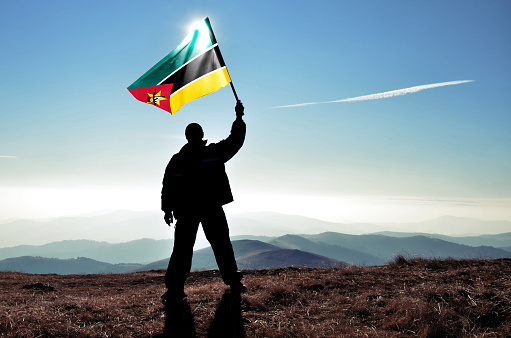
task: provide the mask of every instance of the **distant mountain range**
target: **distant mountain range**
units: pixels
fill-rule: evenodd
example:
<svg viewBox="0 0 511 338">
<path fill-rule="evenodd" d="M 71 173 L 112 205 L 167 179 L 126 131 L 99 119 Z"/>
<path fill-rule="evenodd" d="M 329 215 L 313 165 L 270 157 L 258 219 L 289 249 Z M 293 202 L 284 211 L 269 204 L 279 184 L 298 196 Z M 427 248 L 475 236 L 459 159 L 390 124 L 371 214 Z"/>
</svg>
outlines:
<svg viewBox="0 0 511 338">
<path fill-rule="evenodd" d="M 377 234 L 384 235 L 392 237 L 404 237 L 423 236 L 440 239 L 454 243 L 472 246 L 492 246 L 498 248 L 502 248 L 511 246 L 511 232 L 489 235 L 467 236 L 450 236 L 437 234 L 419 233 L 397 232 L 392 232 L 387 231 L 383 232 L 374 233 Z"/>
<path fill-rule="evenodd" d="M 387 263 L 397 255 L 403 255 L 407 257 L 441 258 L 511 258 L 510 234 L 472 237 L 457 237 L 456 241 L 483 242 L 491 241 L 505 245 L 501 248 L 480 245 L 471 246 L 446 240 L 451 238 L 443 235 L 443 239 L 424 235 L 408 234 L 396 234 L 392 236 L 379 234 L 361 235 L 353 235 L 330 232 L 312 235 L 287 235 L 271 238 L 267 238 L 263 241 L 255 239 L 235 239 L 244 237 L 264 239 L 256 236 L 234 236 L 232 242 L 239 269 L 261 269 L 291 266 L 326 267 L 342 267 L 348 264 L 361 265 L 379 265 Z M 172 248 L 172 240 L 162 240 L 142 239 L 118 244 L 89 241 L 63 241 L 40 246 L 22 246 L 0 249 L 0 271 L 18 271 L 30 273 L 54 273 L 58 274 L 128 272 L 149 270 L 166 268 Z M 194 252 L 192 270 L 214 269 L 217 267 L 212 250 L 208 247 Z M 87 253 L 90 257 L 82 258 L 82 253 Z"/>
<path fill-rule="evenodd" d="M 21 245 L 39 245 L 68 240 L 89 240 L 112 243 L 124 243 L 142 238 L 163 239 L 173 238 L 173 227 L 168 227 L 163 220 L 163 213 L 156 211 L 135 212 L 131 211 L 113 211 L 104 214 L 39 220 L 29 220 L 21 219 L 6 221 L 0 221 L 0 248 L 11 247 Z M 342 223 L 328 222 L 301 216 L 296 216 L 267 212 L 253 212 L 229 216 L 230 232 L 232 236 L 257 236 L 276 237 L 288 234 L 298 235 L 303 234 L 317 234 L 325 232 L 334 232 L 355 235 L 374 233 L 399 232 L 437 234 L 452 236 L 461 236 L 492 235 L 511 232 L 511 221 L 489 221 L 447 216 L 430 221 L 411 223 L 378 224 L 360 223 Z M 197 248 L 204 248 L 209 245 L 201 232 L 197 239 Z"/>
<path fill-rule="evenodd" d="M 249 234 L 258 235 L 281 236 L 287 234 L 316 234 L 326 232 L 334 232 L 357 235 L 389 231 L 394 232 L 406 232 L 436 234 L 451 236 L 463 236 L 494 235 L 511 232 L 511 221 L 499 220 L 482 220 L 464 217 L 444 216 L 431 220 L 420 222 L 373 224 L 369 223 L 342 223 L 328 222 L 301 216 L 295 216 L 269 212 L 253 212 L 239 214 L 231 217 L 230 224 L 233 229 L 232 234 L 237 235 Z"/>
<path fill-rule="evenodd" d="M 55 219 L 41 220 L 30 220 L 20 219 L 1 224 L 0 228 L 2 235 L 0 239 L 0 247 L 8 247 L 18 245 L 38 245 L 67 240 L 86 240 L 103 241 L 111 243 L 121 243 L 143 238 L 166 239 L 171 238 L 173 231 L 163 222 L 163 215 L 156 212 L 113 211 L 106 214 L 91 216 L 60 217 Z"/>
<path fill-rule="evenodd" d="M 407 231 L 410 232 L 420 232 L 432 234 L 442 234 L 452 236 L 461 236 L 490 235 L 505 233 L 511 231 L 511 221 L 495 220 L 482 220 L 464 217 L 443 216 L 433 220 L 424 221 L 424 222 L 396 224 L 390 224 L 391 227 L 397 228 L 399 232 Z"/>
<path fill-rule="evenodd" d="M 64 259 L 48 258 L 28 256 L 24 256 L 22 257 L 10 258 L 0 261 L 0 271 L 15 271 L 38 274 L 47 274 L 51 273 L 58 274 L 85 274 L 108 273 L 118 273 L 127 272 L 135 269 L 141 265 L 134 264 L 112 264 L 101 262 L 87 258 L 81 257 L 70 259 Z"/>
<path fill-rule="evenodd" d="M 125 263 L 131 263 L 146 264 L 170 255 L 173 248 L 173 240 L 168 239 L 164 240 L 141 239 L 123 243 L 112 244 L 105 242 L 99 242 L 88 240 L 68 240 L 37 246 L 24 245 L 7 248 L 0 248 L 0 260 L 7 258 L 22 256 L 38 256 L 50 258 L 69 259 L 79 257 L 87 257 L 96 260 L 112 264 Z"/>
<path fill-rule="evenodd" d="M 399 254 L 409 257 L 448 258 L 511 258 L 511 221 L 487 221 L 447 216 L 424 222 L 401 224 L 333 223 L 305 217 L 265 212 L 241 214 L 229 217 L 231 238 L 240 269 L 257 269 L 290 266 L 310 266 L 379 265 L 384 264 Z M 173 245 L 173 228 L 164 224 L 161 212 L 145 212 L 115 211 L 97 215 L 67 217 L 45 220 L 15 220 L 0 222 L 0 270 L 12 270 L 36 273 L 56 273 L 61 274 L 80 273 L 123 272 L 153 269 L 166 269 Z M 203 234 L 199 232 L 194 252 L 193 269 L 200 270 L 217 268 L 214 256 Z"/>
<path fill-rule="evenodd" d="M 381 235 L 365 235 L 357 236 L 329 232 L 316 235 L 304 235 L 304 237 L 315 242 L 341 246 L 345 248 L 360 251 L 378 258 L 386 262 L 390 260 L 397 255 L 402 255 L 408 257 L 441 258 L 507 258 L 511 257 L 511 252 L 490 246 L 478 246 L 476 247 L 454 243 L 440 239 L 427 237 L 422 235 L 407 237 L 392 237 Z"/>
</svg>

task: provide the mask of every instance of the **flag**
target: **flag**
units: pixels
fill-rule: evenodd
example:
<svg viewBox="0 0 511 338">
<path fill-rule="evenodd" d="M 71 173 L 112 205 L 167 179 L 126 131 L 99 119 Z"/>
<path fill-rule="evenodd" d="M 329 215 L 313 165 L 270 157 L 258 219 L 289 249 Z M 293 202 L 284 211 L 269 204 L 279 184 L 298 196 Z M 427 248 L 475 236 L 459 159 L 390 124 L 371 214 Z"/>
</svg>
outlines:
<svg viewBox="0 0 511 338">
<path fill-rule="evenodd" d="M 222 57 L 208 17 L 195 26 L 193 31 L 172 51 L 126 89 L 138 100 L 155 106 L 174 114 L 186 103 L 215 91 L 229 84 L 231 80 Z"/>
</svg>

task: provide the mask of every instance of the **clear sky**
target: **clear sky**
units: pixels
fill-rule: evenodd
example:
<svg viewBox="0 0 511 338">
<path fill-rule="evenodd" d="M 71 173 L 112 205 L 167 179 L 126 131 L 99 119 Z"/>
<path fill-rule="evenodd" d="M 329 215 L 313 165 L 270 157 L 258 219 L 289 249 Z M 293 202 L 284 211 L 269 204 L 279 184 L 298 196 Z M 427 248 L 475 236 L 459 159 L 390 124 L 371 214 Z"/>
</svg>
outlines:
<svg viewBox="0 0 511 338">
<path fill-rule="evenodd" d="M 200 122 L 208 140 L 215 142 L 227 137 L 234 117 L 235 100 L 229 87 L 189 103 L 174 115 L 136 101 L 125 88 L 182 41 L 191 23 L 209 16 L 233 82 L 246 110 L 247 136 L 245 145 L 227 167 L 236 201 L 225 209 L 230 213 L 264 210 L 298 214 L 334 221 L 364 221 L 381 222 L 418 221 L 448 215 L 511 220 L 511 2 L 505 1 L 153 1 L 1 1 L 0 22 L 0 219 L 59 216 L 111 209 L 158 210 L 161 179 L 168 160 L 185 143 L 184 128 L 189 122 Z M 328 102 L 423 85 L 468 80 L 472 82 L 432 88 L 404 95 L 365 101 L 328 103 L 285 108 L 271 107 L 312 102 Z"/>
</svg>

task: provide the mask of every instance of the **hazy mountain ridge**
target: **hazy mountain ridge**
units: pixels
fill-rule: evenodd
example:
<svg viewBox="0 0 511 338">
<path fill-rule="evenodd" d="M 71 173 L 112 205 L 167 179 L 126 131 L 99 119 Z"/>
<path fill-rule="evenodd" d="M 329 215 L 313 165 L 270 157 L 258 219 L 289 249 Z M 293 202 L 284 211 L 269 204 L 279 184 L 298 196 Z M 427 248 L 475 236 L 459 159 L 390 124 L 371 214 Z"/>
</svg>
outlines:
<svg viewBox="0 0 511 338">
<path fill-rule="evenodd" d="M 392 237 L 404 237 L 423 236 L 427 237 L 440 239 L 454 243 L 472 246 L 492 246 L 496 248 L 503 248 L 511 246 L 511 232 L 504 233 L 498 234 L 487 235 L 469 236 L 450 236 L 437 234 L 433 234 L 414 232 L 395 232 L 385 231 L 383 232 L 373 233 Z"/>
<path fill-rule="evenodd" d="M 10 258 L 0 261 L 0 271 L 13 271 L 40 274 L 86 274 L 109 273 L 119 273 L 131 271 L 140 266 L 139 264 L 111 264 L 97 261 L 89 258 L 81 257 L 69 259 L 46 258 L 42 257 L 24 256 L 22 257 Z"/>
<path fill-rule="evenodd" d="M 122 243 L 142 238 L 165 239 L 172 238 L 173 228 L 166 225 L 163 220 L 163 214 L 158 211 L 137 212 L 120 210 L 98 215 L 76 216 L 42 220 L 32 220 L 18 219 L 10 221 L 4 221 L 0 223 L 0 247 L 11 247 L 19 245 L 38 245 L 67 240 L 92 240 L 113 243 Z M 459 236 L 465 234 L 487 234 L 491 235 L 511 232 L 511 221 L 489 221 L 447 216 L 430 221 L 411 223 L 376 224 L 362 223 L 343 223 L 329 222 L 301 216 L 280 214 L 269 212 L 253 212 L 228 216 L 231 236 L 267 236 L 276 237 L 288 234 L 317 234 L 325 232 L 336 232 L 348 234 L 365 234 L 388 231 L 399 232 L 413 232 Z M 202 247 L 207 247 L 207 242 L 200 233 L 196 242 Z"/>
<path fill-rule="evenodd" d="M 272 239 L 267 243 L 255 240 L 240 240 L 232 241 L 234 252 L 240 269 L 261 269 L 292 266 L 325 267 L 344 266 L 348 264 L 359 265 L 382 265 L 388 263 L 396 256 L 432 258 L 511 258 L 511 252 L 486 246 L 472 247 L 423 236 L 397 238 L 380 235 L 349 235 L 330 232 L 316 235 L 287 235 Z M 32 273 L 59 273 L 63 274 L 76 273 L 125 272 L 165 269 L 168 265 L 169 255 L 164 258 L 145 265 L 139 264 L 111 264 L 97 261 L 87 258 L 87 269 L 78 270 L 72 265 L 73 259 L 61 259 L 37 257 L 25 257 L 11 258 L 0 261 L 0 271 L 11 270 Z M 217 265 L 211 247 L 194 251 L 192 270 L 203 270 L 216 269 Z M 150 251 L 158 241 L 148 239 L 134 242 L 146 245 L 138 247 L 140 251 Z M 133 242 L 126 243 L 128 248 L 133 248 Z M 35 264 L 34 260 L 39 262 L 44 264 Z M 358 246 L 358 250 L 353 249 Z"/>
<path fill-rule="evenodd" d="M 354 234 L 361 234 L 395 229 L 391 226 L 385 226 L 367 223 L 348 223 L 332 222 L 296 215 L 288 215 L 272 212 L 248 212 L 232 216 L 230 222 L 232 230 L 231 233 L 234 234 L 241 232 L 240 234 L 247 234 L 254 226 L 246 228 L 246 220 L 255 221 L 259 228 L 252 231 L 260 231 L 261 229 L 267 231 L 262 233 L 263 235 L 282 236 L 288 234 L 319 233 L 331 231 Z"/>
<path fill-rule="evenodd" d="M 295 265 L 308 266 L 342 266 L 338 264 L 371 265 L 383 265 L 398 255 L 409 257 L 440 258 L 504 258 L 511 257 L 511 233 L 458 237 L 437 234 L 417 233 L 400 233 L 388 231 L 370 234 L 353 234 L 330 231 L 310 234 L 298 234 L 299 230 L 310 229 L 318 230 L 333 227 L 354 231 L 354 227 L 370 225 L 352 224 L 351 228 L 342 224 L 322 221 L 299 216 L 293 216 L 271 213 L 247 213 L 231 219 L 231 238 L 240 269 L 260 269 Z M 38 256 L 40 262 L 43 257 L 63 259 L 62 266 L 68 266 L 71 258 L 86 257 L 98 263 L 97 271 L 112 272 L 120 272 L 118 267 L 100 266 L 104 264 L 136 263 L 129 268 L 138 270 L 151 269 L 166 269 L 172 249 L 173 241 L 169 239 L 158 240 L 145 238 L 114 244 L 89 240 L 67 240 L 36 246 L 25 245 L 6 248 L 0 248 L 0 259 L 22 257 L 16 265 L 12 259 L 2 266 L 16 267 L 16 271 L 35 272 L 31 270 L 21 270 L 26 263 L 25 268 L 33 265 L 26 256 Z M 120 227 L 126 231 L 136 228 L 136 233 L 143 233 L 151 223 L 162 223 L 161 216 L 151 213 L 134 213 L 119 211 L 97 216 L 59 218 L 48 222 L 34 221 L 19 224 L 19 219 L 10 223 L 21 227 L 16 230 L 35 235 L 31 231 L 35 225 L 38 229 L 47 230 L 44 225 L 50 222 L 57 230 L 65 226 L 80 233 L 86 224 L 102 231 L 115 233 Z M 194 251 L 192 270 L 216 269 L 216 262 L 210 247 Z M 444 217 L 427 224 L 438 224 L 442 219 L 446 222 L 468 221 L 465 219 Z M 268 233 L 270 228 L 277 234 L 293 228 L 293 233 L 270 237 Z M 1 234 L 12 232 L 13 228 L 0 223 Z M 493 222 L 470 220 L 471 224 L 495 224 Z M 264 234 L 235 234 L 244 230 L 250 232 L 260 231 Z M 499 228 L 511 222 L 497 221 Z M 172 227 L 157 225 L 167 231 Z M 59 264 L 55 259 L 52 266 Z M 381 225 L 374 228 L 381 230 Z M 196 249 L 201 247 L 196 242 Z M 73 233 L 70 229 L 65 233 Z M 503 249 L 495 248 L 500 245 Z"/>
<path fill-rule="evenodd" d="M 170 255 L 173 247 L 173 240 L 168 239 L 164 240 L 140 239 L 133 241 L 113 244 L 105 242 L 100 242 L 88 240 L 61 241 L 38 246 L 29 246 L 27 245 L 8 248 L 0 248 L 0 260 L 8 258 L 23 256 L 37 256 L 50 258 L 69 259 L 79 257 L 87 257 L 99 261 L 113 264 L 124 263 L 142 263 L 146 264 Z"/>
<path fill-rule="evenodd" d="M 435 219 L 416 223 L 390 224 L 394 227 L 398 227 L 402 231 L 407 231 L 403 229 L 409 229 L 409 231 L 442 234 L 452 236 L 465 236 L 488 235 L 507 233 L 511 231 L 511 221 L 499 220 L 482 220 L 465 217 L 443 216 Z"/>
<path fill-rule="evenodd" d="M 407 252 L 413 254 L 407 247 L 398 252 L 389 249 L 404 247 L 399 242 L 406 243 L 410 237 L 413 242 L 422 236 L 424 241 L 431 243 L 427 239 L 437 239 L 444 238 L 443 241 L 456 243 L 471 242 L 477 244 L 488 241 L 500 244 L 507 243 L 510 234 L 494 235 L 489 235 L 474 237 L 452 237 L 440 235 L 419 235 L 411 233 L 390 233 L 386 235 L 377 234 L 373 235 L 352 235 L 336 233 L 324 233 L 316 235 L 287 235 L 279 237 L 257 236 L 232 236 L 232 241 L 236 242 L 241 238 L 247 238 L 273 244 L 285 249 L 298 249 L 344 261 L 355 265 L 367 265 L 384 264 L 389 255 Z M 120 263 L 138 263 L 143 264 L 153 262 L 164 257 L 169 257 L 172 250 L 173 240 L 141 239 L 124 243 L 115 244 L 85 240 L 55 242 L 39 246 L 19 246 L 8 248 L 0 248 L 0 260 L 10 258 L 24 256 L 35 256 L 65 259 L 80 257 L 87 257 L 95 260 L 113 264 Z M 382 251 L 371 248 L 374 252 L 368 253 L 364 251 L 366 240 L 377 238 L 382 240 L 386 238 L 395 238 L 385 245 L 386 249 Z M 322 237 L 329 234 L 333 234 L 335 239 L 330 242 Z M 509 251 L 510 245 L 499 249 Z M 476 252 L 481 249 L 470 250 Z M 483 245 L 488 247 L 493 245 Z"/>
<path fill-rule="evenodd" d="M 121 243 L 142 238 L 166 239 L 171 237 L 172 230 L 163 221 L 163 216 L 156 212 L 113 211 L 103 215 L 58 217 L 54 219 L 41 220 L 18 219 L 11 222 L 0 224 L 2 235 L 0 239 L 0 247 L 10 247 L 20 245 L 41 245 L 59 241 L 72 240 L 88 240 L 103 241 L 111 243 Z"/>
<path fill-rule="evenodd" d="M 473 247 L 465 245 L 450 242 L 435 238 L 431 238 L 424 236 L 415 236 L 403 238 L 390 237 L 381 235 L 351 235 L 328 232 L 316 235 L 304 235 L 303 237 L 316 242 L 340 246 L 346 248 L 363 252 L 378 257 L 387 261 L 398 255 L 402 255 L 412 257 L 437 258 L 509 258 L 509 252 L 504 250 L 486 246 Z"/>
</svg>

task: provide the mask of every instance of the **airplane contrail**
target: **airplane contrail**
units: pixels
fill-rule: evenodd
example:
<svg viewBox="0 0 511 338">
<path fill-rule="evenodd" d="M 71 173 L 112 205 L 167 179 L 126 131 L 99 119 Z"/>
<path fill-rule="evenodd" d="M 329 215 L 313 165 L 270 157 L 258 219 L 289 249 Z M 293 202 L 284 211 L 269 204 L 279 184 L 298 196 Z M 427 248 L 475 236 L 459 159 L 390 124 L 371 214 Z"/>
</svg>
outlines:
<svg viewBox="0 0 511 338">
<path fill-rule="evenodd" d="M 15 156 L 1 156 L 0 154 L 0 158 L 7 158 L 16 159 L 19 157 Z"/>
<path fill-rule="evenodd" d="M 351 102 L 371 100 L 378 99 L 386 98 L 408 94 L 418 92 L 427 89 L 451 85 L 455 85 L 465 83 L 472 82 L 475 80 L 462 80 L 458 81 L 454 81 L 431 84 L 417 86 L 401 89 L 379 93 L 372 94 L 350 98 L 343 99 L 339 100 L 320 102 L 314 102 L 280 106 L 270 107 L 273 108 L 284 108 L 305 106 L 310 105 L 330 103 L 347 102 Z"/>
</svg>

